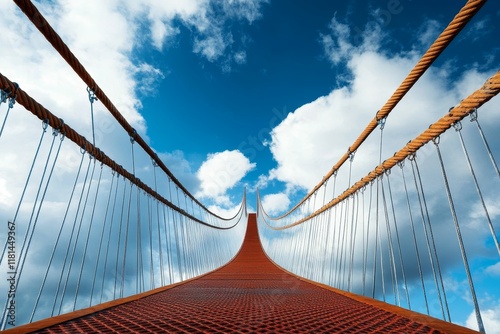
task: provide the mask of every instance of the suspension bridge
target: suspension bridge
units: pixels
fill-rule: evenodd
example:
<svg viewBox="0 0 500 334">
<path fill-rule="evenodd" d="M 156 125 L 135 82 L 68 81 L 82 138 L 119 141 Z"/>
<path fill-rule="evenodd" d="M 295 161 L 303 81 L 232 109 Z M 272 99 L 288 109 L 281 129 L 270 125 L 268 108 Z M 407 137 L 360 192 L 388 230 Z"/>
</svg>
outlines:
<svg viewBox="0 0 500 334">
<path fill-rule="evenodd" d="M 257 214 L 248 213 L 245 193 L 238 212 L 232 217 L 222 217 L 208 210 L 175 176 L 136 130 L 131 126 L 36 7 L 28 0 L 13 1 L 87 86 L 92 128 L 87 140 L 76 124 L 66 124 L 56 110 L 48 110 L 12 79 L 0 74 L 0 154 L 4 160 L 22 155 L 30 159 L 1 170 L 0 178 L 15 180 L 15 204 L 1 209 L 0 214 L 6 228 L 0 234 L 3 248 L 0 266 L 6 278 L 1 282 L 2 330 L 19 333 L 158 332 L 233 332 L 428 333 L 467 333 L 475 331 L 454 323 L 456 309 L 448 293 L 456 287 L 446 279 L 447 257 L 442 253 L 451 249 L 461 258 L 460 272 L 473 308 L 478 330 L 486 333 L 476 286 L 479 275 L 470 262 L 498 263 L 500 255 L 495 208 L 500 172 L 495 158 L 500 150 L 495 139 L 498 124 L 480 123 L 481 118 L 490 119 L 484 107 L 500 90 L 500 70 L 469 95 L 463 97 L 426 129 L 389 157 L 383 156 L 384 130 L 388 117 L 399 102 L 487 1 L 469 0 L 421 58 L 386 103 L 317 185 L 286 214 L 271 218 L 257 195 Z M 99 101 L 121 126 L 130 154 L 126 168 L 110 152 L 96 146 L 93 107 Z M 353 180 L 356 159 L 367 140 L 375 140 L 380 147 L 374 165 L 360 180 Z M 18 146 L 12 144 L 18 135 L 15 124 L 25 123 L 30 132 Z M 481 257 L 471 251 L 468 239 L 481 238 Z M 463 234 L 474 210 L 474 236 Z M 152 161 L 147 169 L 137 168 L 140 160 Z M 436 203 L 446 203 L 446 210 L 436 210 Z"/>
</svg>

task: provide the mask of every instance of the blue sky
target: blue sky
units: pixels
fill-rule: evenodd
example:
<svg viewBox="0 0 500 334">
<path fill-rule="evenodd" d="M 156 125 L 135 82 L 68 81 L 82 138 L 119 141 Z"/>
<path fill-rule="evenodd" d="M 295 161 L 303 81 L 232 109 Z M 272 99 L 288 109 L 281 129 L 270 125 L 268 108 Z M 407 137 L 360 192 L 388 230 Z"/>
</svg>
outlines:
<svg viewBox="0 0 500 334">
<path fill-rule="evenodd" d="M 360 0 L 356 1 L 212 0 L 154 1 L 114 1 L 34 2 L 126 118 L 160 155 L 167 165 L 188 189 L 215 211 L 229 216 L 238 206 L 244 187 L 248 189 L 250 209 L 255 209 L 255 189 L 260 188 L 266 210 L 276 215 L 287 210 L 319 181 L 346 150 L 389 97 L 427 48 L 457 13 L 466 1 Z M 500 3 L 489 1 L 422 78 L 394 111 L 387 124 L 384 156 L 391 155 L 479 86 L 499 68 Z M 91 137 L 86 87 L 11 2 L 1 2 L 0 26 L 5 33 L 0 36 L 0 71 L 13 80 L 49 109 L 55 111 L 81 133 Z M 131 158 L 126 134 L 122 133 L 98 101 L 95 106 L 97 145 L 130 170 Z M 373 139 L 357 156 L 353 179 L 357 180 L 376 165 L 378 144 Z M 12 206 L 21 181 L 2 179 L 0 174 L 0 201 L 5 208 Z M 137 153 L 136 168 L 141 179 L 151 181 L 151 161 Z M 492 274 L 484 282 L 486 287 L 499 278 L 498 265 L 488 262 Z M 500 314 L 500 306 L 493 298 L 486 304 L 493 316 Z M 498 124 L 499 117 L 485 112 L 487 125 Z M 27 123 L 19 122 L 12 127 L 14 134 L 24 132 Z M 498 110 L 500 101 L 496 97 L 485 109 Z M 66 169 L 74 167 L 74 156 L 68 155 Z M 28 165 L 29 157 L 18 155 L 15 160 Z M 0 167 L 11 170 L 6 158 Z M 19 142 L 17 152 L 25 152 Z"/>
<path fill-rule="evenodd" d="M 333 19 L 351 28 L 350 42 L 357 48 L 362 44 L 367 26 L 380 29 L 377 51 L 388 57 L 413 52 L 421 54 L 461 7 L 461 3 L 445 4 L 418 3 L 414 1 L 376 2 L 344 2 L 318 1 L 314 3 L 274 1 L 270 2 L 258 2 L 258 13 L 252 23 L 243 18 L 229 19 L 216 8 L 214 15 L 221 22 L 220 31 L 226 42 L 217 56 L 208 57 L 196 52 L 195 41 L 203 36 L 196 29 L 181 20 L 174 20 L 173 25 L 179 33 L 166 39 L 161 49 L 150 49 L 145 41 L 133 52 L 140 61 L 147 61 L 162 72 L 162 77 L 153 83 L 153 92 L 141 98 L 143 106 L 141 112 L 146 120 L 152 146 L 160 152 L 181 151 L 194 174 L 206 159 L 207 154 L 238 149 L 257 165 L 229 192 L 236 203 L 244 183 L 252 190 L 260 176 L 266 176 L 278 164 L 268 146 L 262 145 L 262 141 L 271 142 L 270 131 L 284 116 L 300 107 L 328 94 L 337 88 L 349 86 L 353 71 L 347 68 L 348 57 L 334 63 L 325 47 L 324 37 L 332 34 L 331 23 Z M 492 38 L 499 30 L 493 23 L 499 9 L 488 3 L 478 16 L 436 63 L 436 67 L 447 66 L 450 71 L 447 80 L 454 81 L 463 71 L 472 67 L 482 70 L 490 69 L 496 61 L 498 47 Z M 267 183 L 266 192 L 283 191 L 287 185 L 278 178 Z M 307 188 L 288 181 L 296 191 L 290 192 L 292 202 L 303 195 Z M 360 120 L 364 126 L 369 119 Z M 372 105 L 375 111 L 381 105 Z M 385 79 L 380 77 L 380 85 Z"/>
</svg>

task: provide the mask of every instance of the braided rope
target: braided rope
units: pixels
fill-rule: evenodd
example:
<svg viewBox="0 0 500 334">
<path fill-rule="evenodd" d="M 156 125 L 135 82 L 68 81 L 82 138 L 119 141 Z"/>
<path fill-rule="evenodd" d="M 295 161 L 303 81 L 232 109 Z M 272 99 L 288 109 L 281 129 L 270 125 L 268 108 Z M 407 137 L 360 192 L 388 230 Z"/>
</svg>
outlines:
<svg viewBox="0 0 500 334">
<path fill-rule="evenodd" d="M 73 53 L 30 0 L 13 0 L 17 5 L 37 28 L 54 48 L 71 67 L 75 72 L 94 93 L 95 95 L 108 110 L 128 134 L 133 135 L 135 140 L 151 158 L 168 176 L 179 188 L 208 213 L 222 220 L 230 220 L 233 218 L 223 218 L 212 212 L 192 195 L 173 174 L 140 135 L 135 133 L 135 129 L 130 125 L 99 86 Z"/>
<path fill-rule="evenodd" d="M 386 118 L 390 113 L 417 81 L 472 18 L 486 2 L 488 0 L 469 0 L 429 48 L 417 63 L 393 94 L 377 113 L 374 117 L 347 151 L 340 159 L 322 179 L 305 197 L 286 213 L 278 217 L 271 219 L 276 220 L 281 219 L 289 215 L 300 206 L 318 190 L 322 187 L 327 180 L 347 161 L 352 153 L 356 151 L 374 130 L 378 125 L 380 120 Z"/>
<path fill-rule="evenodd" d="M 169 207 L 192 220 L 209 227 L 224 230 L 233 228 L 238 222 L 231 226 L 227 227 L 221 227 L 209 224 L 195 217 L 166 199 L 156 192 L 117 163 L 66 123 L 44 107 L 20 88 L 18 87 L 16 101 L 41 120 L 46 121 L 52 128 L 57 129 L 69 139 L 98 160 L 127 179 L 153 197 Z M 0 89 L 14 92 L 17 86 L 0 72 Z M 239 211 L 233 218 L 242 212 L 241 206 Z M 245 197 L 243 197 L 242 206 L 245 205 Z"/>
<path fill-rule="evenodd" d="M 447 114 L 431 125 L 423 132 L 397 152 L 391 157 L 386 160 L 340 195 L 310 215 L 291 224 L 279 227 L 271 227 L 275 230 L 283 230 L 300 224 L 311 219 L 334 206 L 360 190 L 385 172 L 415 153 L 423 146 L 446 131 L 455 123 L 461 120 L 495 96 L 500 92 L 500 69 L 496 74 L 491 77 L 485 82 L 483 86 L 474 92 L 450 110 Z"/>
</svg>

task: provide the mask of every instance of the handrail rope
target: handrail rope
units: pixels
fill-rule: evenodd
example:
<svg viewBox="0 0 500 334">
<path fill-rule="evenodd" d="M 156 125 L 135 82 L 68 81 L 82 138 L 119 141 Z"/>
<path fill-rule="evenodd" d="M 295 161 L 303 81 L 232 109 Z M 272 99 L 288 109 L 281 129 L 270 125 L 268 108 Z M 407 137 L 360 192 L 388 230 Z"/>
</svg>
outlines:
<svg viewBox="0 0 500 334">
<path fill-rule="evenodd" d="M 212 212 L 192 195 L 172 173 L 158 156 L 139 134 L 136 134 L 134 129 L 117 109 L 77 58 L 49 23 L 30 0 L 13 0 L 16 4 L 43 35 L 47 40 L 62 57 L 72 68 L 75 72 L 84 82 L 95 95 L 114 117 L 122 127 L 128 134 L 134 134 L 137 142 L 144 150 L 173 181 L 178 187 L 208 213 L 222 220 L 231 220 L 236 217 L 224 218 Z"/>
<path fill-rule="evenodd" d="M 66 123 L 61 124 L 61 120 L 55 115 L 30 96 L 23 90 L 20 87 L 17 91 L 17 96 L 16 101 L 36 116 L 42 121 L 47 120 L 49 125 L 54 128 L 60 128 L 61 132 L 69 139 L 80 147 L 85 148 L 86 152 L 124 177 L 144 191 L 174 210 L 187 217 L 203 225 L 214 228 L 224 230 L 233 228 L 236 224 L 226 227 L 216 226 L 203 221 L 195 217 L 166 199 L 140 180 L 109 157 L 102 151 L 91 143 L 84 137 Z M 15 89 L 16 85 L 0 72 L 0 89 L 8 89 L 12 91 Z M 233 217 L 228 219 L 216 217 L 226 221 L 237 218 L 237 214 Z"/>
<path fill-rule="evenodd" d="M 348 189 L 327 204 L 306 217 L 286 226 L 276 227 L 270 227 L 276 230 L 283 230 L 301 224 L 327 210 L 350 196 L 381 175 L 385 172 L 404 160 L 409 156 L 414 154 L 423 146 L 449 129 L 455 123 L 461 120 L 476 110 L 500 92 L 500 70 L 483 84 L 483 86 L 474 92 L 455 106 L 451 108 L 447 114 L 431 125 L 423 132 L 414 139 L 410 141 L 401 149 L 374 169 Z"/>
<path fill-rule="evenodd" d="M 374 117 L 347 151 L 340 159 L 313 189 L 300 201 L 291 209 L 286 213 L 272 220 L 279 220 L 289 215 L 294 211 L 316 192 L 351 156 L 363 143 L 378 125 L 380 120 L 387 118 L 390 113 L 431 65 L 478 11 L 485 4 L 487 0 L 469 0 L 433 43 L 417 63 L 393 94 L 377 113 Z"/>
</svg>

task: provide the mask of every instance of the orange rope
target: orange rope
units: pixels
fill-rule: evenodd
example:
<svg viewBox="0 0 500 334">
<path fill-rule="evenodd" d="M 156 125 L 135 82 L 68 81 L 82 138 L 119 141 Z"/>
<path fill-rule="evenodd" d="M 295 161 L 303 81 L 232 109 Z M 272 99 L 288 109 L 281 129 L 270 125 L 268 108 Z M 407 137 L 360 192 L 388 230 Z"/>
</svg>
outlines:
<svg viewBox="0 0 500 334">
<path fill-rule="evenodd" d="M 289 225 L 278 227 L 273 227 L 274 230 L 283 230 L 300 224 L 318 215 L 346 199 L 387 171 L 413 154 L 423 146 L 446 131 L 455 123 L 461 120 L 495 96 L 500 92 L 500 70 L 494 75 L 488 79 L 482 87 L 474 92 L 454 107 L 444 116 L 433 124 L 427 129 L 388 159 L 378 166 L 373 170 L 340 195 L 310 215 Z"/>
<path fill-rule="evenodd" d="M 151 158 L 168 176 L 176 185 L 196 203 L 207 212 L 216 217 L 223 220 L 231 220 L 219 216 L 213 213 L 194 197 L 181 183 L 173 174 L 140 135 L 136 133 L 134 129 L 117 109 L 99 86 L 53 28 L 33 4 L 28 0 L 13 0 L 54 48 L 71 67 L 92 91 L 130 136 L 134 137 L 135 142 L 137 142 Z"/>
<path fill-rule="evenodd" d="M 11 92 L 15 92 L 17 102 L 31 112 L 41 120 L 47 120 L 49 125 L 53 128 L 59 130 L 65 136 L 98 160 L 129 180 L 134 184 L 156 199 L 160 201 L 169 207 L 192 220 L 204 225 L 218 229 L 229 229 L 237 225 L 238 222 L 232 226 L 226 227 L 220 227 L 209 224 L 195 217 L 166 199 L 159 194 L 118 164 L 67 124 L 40 104 L 6 77 L 0 73 L 0 89 Z M 244 193 L 242 207 L 245 204 L 245 195 Z M 239 213 L 232 218 L 234 218 L 241 212 L 242 206 Z"/>
<path fill-rule="evenodd" d="M 444 50 L 479 10 L 485 4 L 487 0 L 469 0 L 445 29 L 438 37 L 425 53 L 407 76 L 389 99 L 377 113 L 376 115 L 366 127 L 353 144 L 349 147 L 347 151 L 323 178 L 306 196 L 284 215 L 272 219 L 278 220 L 289 215 L 301 205 L 317 191 L 321 188 L 328 179 L 348 160 L 351 153 L 355 152 L 374 130 L 378 126 L 378 121 L 387 117 L 404 96 Z"/>
</svg>

